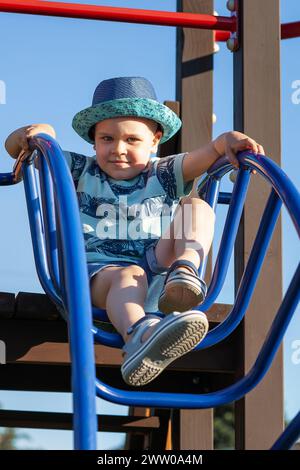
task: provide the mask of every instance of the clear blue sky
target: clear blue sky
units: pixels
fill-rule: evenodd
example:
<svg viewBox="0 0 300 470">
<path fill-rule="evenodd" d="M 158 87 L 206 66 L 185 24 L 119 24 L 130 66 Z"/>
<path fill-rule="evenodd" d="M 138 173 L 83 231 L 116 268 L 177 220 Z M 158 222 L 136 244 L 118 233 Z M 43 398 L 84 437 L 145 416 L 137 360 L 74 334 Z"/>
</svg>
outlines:
<svg viewBox="0 0 300 470">
<path fill-rule="evenodd" d="M 160 101 L 175 99 L 175 28 L 82 20 L 7 14 L 0 13 L 0 53 L 1 59 L 0 80 L 6 84 L 6 104 L 0 104 L 0 137 L 1 147 L 0 172 L 11 171 L 13 162 L 7 155 L 3 145 L 6 137 L 12 130 L 30 123 L 47 122 L 55 127 L 60 145 L 65 149 L 92 154 L 92 147 L 77 136 L 71 126 L 72 117 L 79 110 L 90 104 L 95 86 L 99 81 L 115 76 L 138 75 L 147 77 L 154 85 Z M 23 184 L 13 187 L 1 188 L 0 208 L 3 228 L 0 234 L 1 257 L 0 276 L 0 292 L 42 292 L 35 270 L 27 218 Z M 299 157 L 298 141 L 300 118 L 300 105 L 292 104 L 293 82 L 300 79 L 300 66 L 299 59 L 300 39 L 282 41 L 282 112 L 283 168 L 295 184 L 299 187 L 298 161 Z M 214 127 L 214 136 L 232 128 L 232 55 L 222 43 L 219 52 L 215 55 L 214 110 L 217 116 L 217 122 Z M 300 339 L 299 308 L 285 337 L 285 404 L 287 417 L 292 418 L 300 407 L 299 391 L 300 387 L 300 365 L 292 362 L 293 342 Z M 70 397 L 64 394 L 49 394 L 5 392 L 0 392 L 0 402 L 4 408 L 30 410 L 71 411 Z M 29 430 L 30 442 L 23 441 L 24 447 L 50 449 L 72 449 L 72 434 L 64 431 Z M 288 218 L 284 214 L 283 223 L 284 287 L 286 288 L 296 266 L 299 242 Z M 81 0 L 75 3 L 95 4 L 175 11 L 176 0 L 166 0 L 88 1 Z M 285 0 L 282 4 L 282 22 L 300 20 L 300 4 L 298 0 Z M 99 448 L 105 449 L 114 448 L 122 442 L 122 436 L 100 433 L 99 438 Z M 105 414 L 126 414 L 126 409 L 98 400 L 98 412 Z M 230 276 L 218 300 L 222 302 L 231 302 L 233 298 L 232 276 Z M 215 7 L 220 15 L 228 15 L 224 0 L 216 0 Z M 220 211 L 220 225 L 225 215 Z M 216 231 L 216 244 L 221 233 Z"/>
</svg>

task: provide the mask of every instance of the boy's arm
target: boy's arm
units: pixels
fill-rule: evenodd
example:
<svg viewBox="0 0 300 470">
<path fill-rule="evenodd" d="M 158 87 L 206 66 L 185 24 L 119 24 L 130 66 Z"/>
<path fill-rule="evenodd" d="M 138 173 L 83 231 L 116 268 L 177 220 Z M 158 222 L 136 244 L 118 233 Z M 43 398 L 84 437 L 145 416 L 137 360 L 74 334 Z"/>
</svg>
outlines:
<svg viewBox="0 0 300 470">
<path fill-rule="evenodd" d="M 246 150 L 250 150 L 255 153 L 259 153 L 264 155 L 264 150 L 262 146 L 246 135 L 235 131 L 223 133 L 213 141 L 206 145 L 190 152 L 186 155 L 183 161 L 182 167 L 184 182 L 190 181 L 200 176 L 207 171 L 210 166 L 223 155 L 226 154 L 229 160 L 236 168 L 240 165 L 235 155 L 238 151 Z"/>
<path fill-rule="evenodd" d="M 22 150 L 27 151 L 29 150 L 28 143 L 28 139 L 33 136 L 39 133 L 44 133 L 48 134 L 54 138 L 56 138 L 56 133 L 52 126 L 45 124 L 36 124 L 32 125 L 25 126 L 16 130 L 10 134 L 7 138 L 5 142 L 5 147 L 10 156 L 14 158 L 17 158 Z"/>
</svg>

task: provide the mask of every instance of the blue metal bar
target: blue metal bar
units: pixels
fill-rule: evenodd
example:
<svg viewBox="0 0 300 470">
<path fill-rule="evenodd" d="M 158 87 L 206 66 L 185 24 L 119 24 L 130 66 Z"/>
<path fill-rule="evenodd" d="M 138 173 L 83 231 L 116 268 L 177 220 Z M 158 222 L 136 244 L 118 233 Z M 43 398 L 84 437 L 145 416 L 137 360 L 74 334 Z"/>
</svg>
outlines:
<svg viewBox="0 0 300 470">
<path fill-rule="evenodd" d="M 272 324 L 271 328 L 254 365 L 246 376 L 241 379 L 236 383 L 222 390 L 206 394 L 187 394 L 175 393 L 175 394 L 156 392 L 126 391 L 112 387 L 104 383 L 98 378 L 96 382 L 96 389 L 98 396 L 104 399 L 118 404 L 153 407 L 180 408 L 194 409 L 201 408 L 211 408 L 235 401 L 241 398 L 255 387 L 262 379 L 268 370 L 277 351 L 286 330 L 299 301 L 300 293 L 299 289 L 300 279 L 300 265 L 299 265 L 276 316 Z"/>
<path fill-rule="evenodd" d="M 220 180 L 215 178 L 210 178 L 207 184 L 205 201 L 211 206 L 215 213 L 218 200 L 218 196 L 220 185 Z"/>
<path fill-rule="evenodd" d="M 214 178 L 210 178 L 206 190 L 206 194 L 205 201 L 211 206 L 215 213 L 218 200 L 218 195 L 220 184 L 220 180 L 218 180 Z M 207 261 L 207 256 L 201 263 L 198 271 L 201 279 L 204 279 L 206 269 Z"/>
<path fill-rule="evenodd" d="M 249 180 L 249 172 L 254 168 L 268 180 L 273 188 L 266 206 L 261 224 L 240 286 L 234 308 L 230 316 L 232 322 L 225 322 L 209 334 L 207 338 L 211 335 L 210 343 L 205 345 L 205 338 L 202 343 L 203 347 L 213 344 L 226 336 L 226 332 L 221 330 L 222 325 L 224 330 L 234 329 L 238 318 L 242 318 L 247 307 L 280 210 L 282 200 L 291 216 L 297 231 L 300 233 L 300 196 L 296 189 L 283 172 L 270 160 L 266 157 L 245 152 L 238 155 L 241 168 L 239 172 L 226 222 L 230 219 L 229 215 L 230 211 L 236 212 L 232 218 L 235 225 L 239 219 L 243 204 L 232 210 L 236 199 L 243 199 Z M 255 387 L 263 377 L 269 368 L 299 301 L 300 265 L 299 265 L 292 280 L 261 350 L 253 367 L 246 376 L 233 385 L 217 392 L 202 395 L 158 393 L 152 392 L 129 392 L 111 387 L 97 379 L 96 384 L 96 390 L 98 395 L 107 400 L 128 405 L 159 407 L 186 408 L 208 408 L 234 401 L 239 399 Z M 47 137 L 47 146 L 43 145 L 46 141 L 42 138 L 46 136 L 41 135 L 33 139 L 36 145 L 43 153 L 48 162 L 56 190 L 57 202 L 58 220 L 61 225 L 60 231 L 65 279 L 68 307 L 71 320 L 70 324 L 78 324 L 80 315 L 73 315 L 76 310 L 77 302 L 72 281 L 78 277 L 81 281 L 75 286 L 85 286 L 87 272 L 82 261 L 78 264 L 81 270 L 74 274 L 72 270 L 74 265 L 72 257 L 65 259 L 68 251 L 67 241 L 70 234 L 71 220 L 69 220 L 69 227 L 65 225 L 63 215 L 66 215 L 68 209 L 70 214 L 78 213 L 77 200 L 70 191 L 67 198 L 63 200 L 63 193 L 58 191 L 66 182 L 62 185 L 63 178 L 59 180 L 60 173 L 57 168 L 51 168 L 51 164 L 57 165 L 58 159 L 66 164 L 62 158 L 51 158 L 59 149 L 54 140 Z M 297 415 L 292 424 L 273 446 L 282 446 L 290 444 L 299 431 L 299 419 Z M 220 178 L 232 168 L 227 162 L 221 161 L 214 165 L 209 172 L 211 177 L 215 179 Z M 216 192 L 213 188 L 211 195 L 208 190 L 210 183 L 206 180 L 207 197 L 214 206 L 216 202 Z M 229 242 L 225 244 L 225 250 L 232 252 L 231 242 L 232 234 L 230 230 L 235 231 L 230 226 L 229 233 Z M 227 257 L 220 265 L 226 271 Z M 75 342 L 76 336 L 71 335 L 71 349 Z M 80 349 L 83 345 L 78 343 L 76 347 Z M 82 302 L 81 307 L 86 307 L 86 302 Z M 73 188 L 73 182 L 67 172 L 70 181 Z M 97 332 L 94 328 L 93 332 L 97 338 Z M 214 341 L 212 336 L 216 330 Z M 83 325 L 88 328 L 87 324 Z"/>
<path fill-rule="evenodd" d="M 298 234 L 300 237 L 300 227 L 299 223 L 300 217 L 300 195 L 293 183 L 289 179 L 282 169 L 275 164 L 270 158 L 259 154 L 255 155 L 249 152 L 242 152 L 237 155 L 241 167 L 255 170 L 263 176 L 272 186 L 279 195 L 287 210 L 292 220 Z M 208 171 L 211 176 L 220 177 L 223 175 L 226 167 L 228 168 L 228 161 L 226 157 L 223 157 L 218 160 L 215 163 Z"/>
<path fill-rule="evenodd" d="M 1 173 L 0 176 L 0 186 L 7 186 L 15 184 L 16 184 L 20 181 L 14 181 L 14 174 L 12 173 Z"/>
<path fill-rule="evenodd" d="M 231 203 L 232 197 L 232 193 L 228 192 L 220 192 L 219 195 L 218 200 L 218 204 L 229 205 Z"/>
<path fill-rule="evenodd" d="M 300 421 L 300 412 L 298 412 L 298 413 L 289 424 L 281 435 L 272 446 L 271 450 L 287 450 L 291 448 L 295 443 L 298 437 L 299 437 Z"/>
<path fill-rule="evenodd" d="M 63 244 L 61 234 L 62 228 L 60 224 L 58 209 L 57 205 L 58 205 L 57 201 L 56 194 L 54 195 L 55 201 L 55 214 L 57 222 L 56 224 L 57 228 L 57 245 L 58 255 L 59 273 L 59 277 L 61 285 L 61 296 L 63 304 L 63 309 L 59 309 L 60 313 L 68 323 L 70 319 L 68 315 L 69 310 L 68 303 L 68 297 L 66 289 L 66 285 L 65 266 L 64 259 Z"/>
<path fill-rule="evenodd" d="M 220 245 L 211 281 L 205 301 L 201 306 L 201 311 L 206 311 L 214 302 L 218 296 L 223 286 L 226 277 L 235 240 L 247 192 L 250 176 L 250 170 L 239 170 L 233 191 L 231 203 L 229 207 Z"/>
<path fill-rule="evenodd" d="M 53 187 L 49 170 L 46 162 L 40 154 L 38 156 L 38 165 L 40 178 L 40 182 L 43 217 L 45 233 L 45 238 L 47 259 L 49 272 L 52 280 L 57 292 L 60 292 L 59 268 L 58 263 L 57 240 L 56 235 L 55 210 L 53 194 Z"/>
<path fill-rule="evenodd" d="M 177 399 L 182 402 L 174 406 L 196 408 L 201 406 L 206 407 L 215 406 L 233 401 L 233 397 L 226 394 L 234 392 L 231 387 L 235 387 L 234 394 L 239 392 L 239 386 L 247 386 L 243 393 L 248 393 L 262 378 L 269 368 L 293 314 L 299 301 L 300 267 L 298 267 L 284 300 L 273 323 L 268 336 L 253 368 L 243 379 L 233 386 L 215 394 L 202 395 L 201 399 L 192 395 L 184 397 L 184 403 L 181 399 L 183 394 L 172 394 L 172 408 Z M 254 287 L 259 271 L 281 207 L 281 202 L 273 189 L 272 189 L 251 255 L 245 272 L 239 291 L 240 299 L 247 292 L 246 285 Z M 296 209 L 298 213 L 293 218 L 297 231 L 299 231 L 300 219 L 299 215 L 300 201 L 299 194 L 288 180 L 284 181 L 280 174 L 281 170 L 273 175 L 272 182 L 287 207 L 290 214 Z M 279 448 L 285 448 L 295 441 L 299 434 L 300 419 L 298 416 L 282 437 L 282 442 L 277 444 Z M 118 390 L 108 390 L 107 386 L 97 380 L 96 386 L 98 395 L 104 398 L 108 392 L 110 396 L 110 400 L 115 401 Z M 131 397 L 130 402 L 140 406 L 157 406 L 155 394 L 151 392 L 148 396 L 145 403 L 137 397 Z M 251 271 L 251 266 L 256 271 L 248 282 L 243 281 Z M 161 406 L 167 406 L 161 394 L 159 400 Z M 260 172 L 264 176 L 268 176 L 263 167 Z M 117 403 L 129 404 L 127 402 L 117 399 Z M 224 402 L 222 392 L 227 395 Z M 170 395 L 167 399 L 170 406 Z M 240 289 L 244 284 L 244 292 Z M 240 399 L 237 394 L 234 399 Z M 251 292 L 247 294 L 251 297 Z M 136 392 L 128 392 L 133 394 Z"/>
<path fill-rule="evenodd" d="M 73 392 L 75 448 L 85 450 L 96 448 L 96 433 L 97 427 L 94 389 L 95 385 L 95 372 L 90 293 L 85 252 L 77 201 L 73 181 L 59 145 L 49 135 L 40 134 L 31 138 L 30 145 L 32 149 L 38 149 L 46 160 L 48 164 L 52 178 L 56 199 L 58 216 L 63 258 L 65 290 L 67 298 L 68 311 L 70 320 L 68 323 L 69 329 L 72 369 L 72 388 Z"/>
<path fill-rule="evenodd" d="M 44 231 L 41 216 L 41 212 L 35 172 L 32 162 L 30 163 L 26 162 L 22 167 L 25 194 L 32 241 L 33 246 L 33 250 L 36 268 L 39 280 L 43 288 L 53 301 L 60 306 L 62 306 L 62 302 L 54 287 L 48 271 L 46 251 L 43 233 Z"/>
<path fill-rule="evenodd" d="M 124 341 L 121 335 L 117 333 L 110 333 L 105 331 L 100 328 L 95 328 L 97 327 L 93 326 L 94 340 L 98 343 L 106 346 L 113 347 L 120 349 L 124 346 Z"/>
<path fill-rule="evenodd" d="M 262 218 L 245 270 L 242 278 L 232 310 L 225 320 L 208 333 L 204 339 L 195 349 L 204 349 L 213 345 L 221 341 L 230 335 L 242 320 L 245 314 L 251 299 L 260 270 L 278 218 L 282 204 L 276 192 L 272 189 L 265 209 Z M 202 310 L 201 305 L 198 310 Z"/>
</svg>

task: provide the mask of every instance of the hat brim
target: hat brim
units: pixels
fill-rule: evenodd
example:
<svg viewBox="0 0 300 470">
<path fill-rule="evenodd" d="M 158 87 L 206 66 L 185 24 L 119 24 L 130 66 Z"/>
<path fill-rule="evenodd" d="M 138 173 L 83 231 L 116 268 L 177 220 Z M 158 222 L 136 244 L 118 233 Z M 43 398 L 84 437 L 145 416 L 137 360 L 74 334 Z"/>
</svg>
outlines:
<svg viewBox="0 0 300 470">
<path fill-rule="evenodd" d="M 89 134 L 90 129 L 98 122 L 116 117 L 132 116 L 150 119 L 160 124 L 163 129 L 163 136 L 160 142 L 163 143 L 170 139 L 180 128 L 182 123 L 180 119 L 171 109 L 155 100 L 144 98 L 124 98 L 104 102 L 85 109 L 77 113 L 74 117 L 71 125 L 78 135 L 88 142 L 92 144 L 94 143 Z"/>
</svg>

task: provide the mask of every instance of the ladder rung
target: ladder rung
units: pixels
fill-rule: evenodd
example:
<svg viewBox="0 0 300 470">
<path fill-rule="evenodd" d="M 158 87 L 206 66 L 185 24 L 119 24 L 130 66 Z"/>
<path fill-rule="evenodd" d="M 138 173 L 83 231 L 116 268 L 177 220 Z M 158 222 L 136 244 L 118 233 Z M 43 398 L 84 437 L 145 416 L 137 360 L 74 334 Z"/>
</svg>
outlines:
<svg viewBox="0 0 300 470">
<path fill-rule="evenodd" d="M 29 411 L 0 410 L 0 426 L 3 427 L 30 428 L 72 430 L 72 421 L 73 415 L 69 413 L 43 412 Z M 105 415 L 97 415 L 98 421 L 98 429 L 102 432 L 129 432 L 148 433 L 160 427 L 160 422 L 159 417 L 155 416 L 148 417 Z"/>
</svg>

